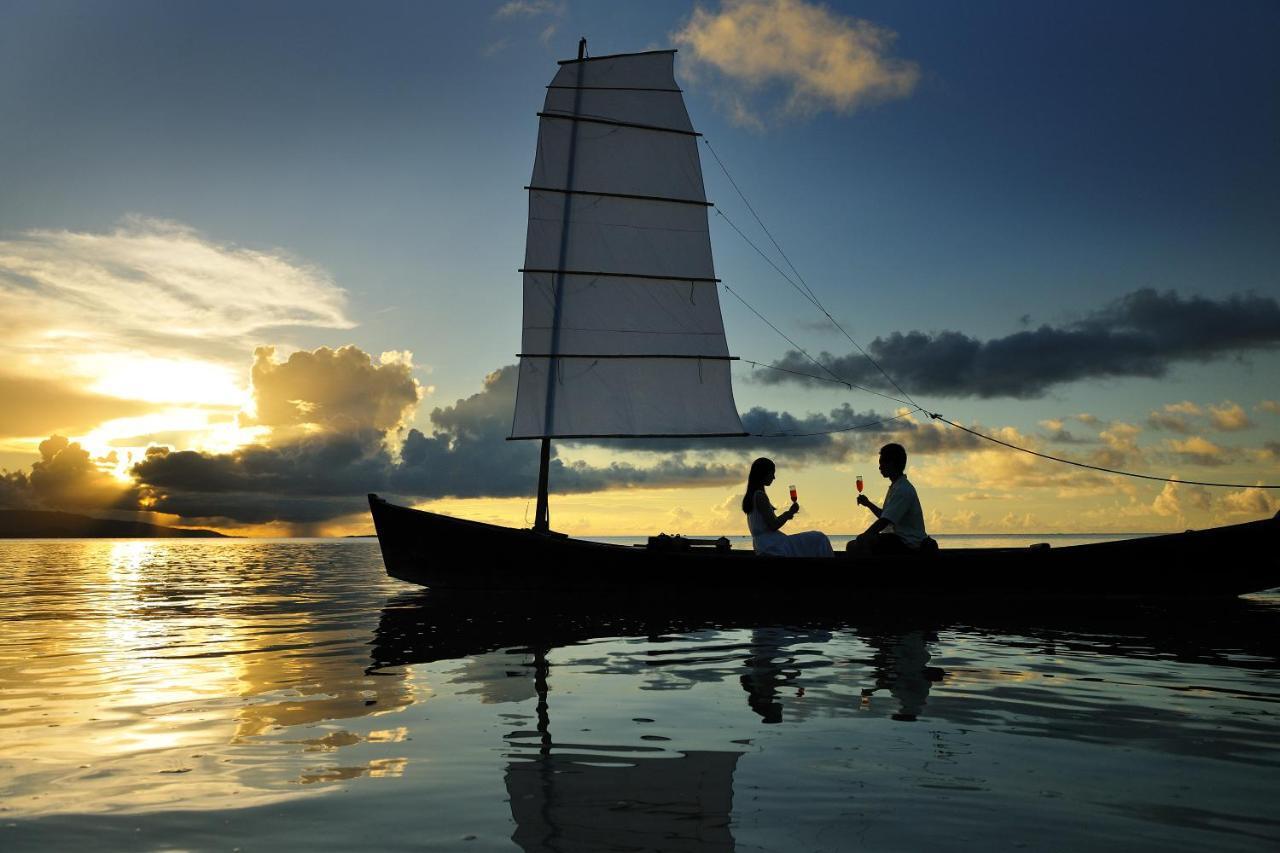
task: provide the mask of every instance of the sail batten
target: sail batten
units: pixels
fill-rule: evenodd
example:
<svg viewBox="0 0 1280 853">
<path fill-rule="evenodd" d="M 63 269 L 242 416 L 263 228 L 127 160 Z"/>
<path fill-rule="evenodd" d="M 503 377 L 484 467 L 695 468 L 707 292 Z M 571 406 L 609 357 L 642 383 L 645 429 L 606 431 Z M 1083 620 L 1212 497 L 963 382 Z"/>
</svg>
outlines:
<svg viewBox="0 0 1280 853">
<path fill-rule="evenodd" d="M 580 113 L 540 112 L 537 116 L 544 118 L 568 120 L 595 123 L 657 132 L 681 134 L 690 136 L 701 137 L 701 133 L 680 128 L 621 121 L 601 116 Z"/>
<path fill-rule="evenodd" d="M 525 189 L 531 191 L 550 192 L 574 195 L 589 195 L 612 198 L 623 198 L 679 204 L 695 205 L 705 207 L 714 207 L 713 203 L 704 200 L 617 193 L 586 189 L 575 189 L 557 188 L 542 186 L 526 186 Z"/>
<path fill-rule="evenodd" d="M 672 89 L 648 87 L 595 86 L 573 86 L 549 84 L 546 88 L 550 89 L 565 90 L 598 91 L 627 91 L 650 92 L 683 93 L 681 89 Z"/>
<path fill-rule="evenodd" d="M 678 281 L 702 283 L 719 283 L 722 279 L 682 275 L 662 275 L 650 273 L 634 273 L 613 271 L 534 268 L 520 268 L 519 272 L 525 273 L 582 276 L 592 277 L 646 279 L 656 281 Z"/>
<path fill-rule="evenodd" d="M 732 395 L 730 369 L 710 244 L 706 199 L 696 138 L 673 73 L 672 50 L 586 59 L 563 64 L 548 89 L 540 122 L 533 174 L 528 187 L 529 218 L 524 265 L 524 328 L 512 438 L 724 436 L 744 434 Z"/>
</svg>

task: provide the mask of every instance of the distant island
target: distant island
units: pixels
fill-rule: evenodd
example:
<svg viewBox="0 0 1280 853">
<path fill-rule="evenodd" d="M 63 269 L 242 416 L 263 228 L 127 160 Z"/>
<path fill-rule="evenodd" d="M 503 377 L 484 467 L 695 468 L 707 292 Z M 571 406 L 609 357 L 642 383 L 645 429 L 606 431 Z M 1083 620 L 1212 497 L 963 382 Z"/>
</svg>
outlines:
<svg viewBox="0 0 1280 853">
<path fill-rule="evenodd" d="M 63 512 L 30 510 L 0 510 L 0 539 L 30 538 L 227 538 L 222 534 L 208 529 L 180 529 L 142 522 L 101 519 Z"/>
</svg>

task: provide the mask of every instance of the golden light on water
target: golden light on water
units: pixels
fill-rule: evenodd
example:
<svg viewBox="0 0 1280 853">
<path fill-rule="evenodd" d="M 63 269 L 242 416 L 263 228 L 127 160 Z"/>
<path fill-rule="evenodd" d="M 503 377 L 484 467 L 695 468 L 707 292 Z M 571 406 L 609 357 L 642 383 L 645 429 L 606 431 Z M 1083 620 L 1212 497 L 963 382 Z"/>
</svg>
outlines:
<svg viewBox="0 0 1280 853">
<path fill-rule="evenodd" d="M 134 813 L 174 808 L 216 810 L 274 803 L 310 794 L 339 778 L 399 776 L 407 760 L 394 754 L 335 766 L 318 754 L 366 743 L 394 747 L 407 738 L 404 727 L 384 725 L 362 734 L 349 721 L 391 713 L 431 695 L 407 673 L 370 681 L 364 673 L 367 651 L 363 641 L 354 641 L 341 619 L 326 626 L 322 611 L 299 610 L 274 597 L 280 571 L 293 580 L 316 571 L 306 564 L 273 563 L 273 546 L 246 542 L 183 543 L 158 539 L 58 543 L 55 562 L 78 567 L 72 574 L 42 572 L 22 579 L 22 589 L 41 596 L 36 618 L 14 626 L 12 641 L 30 646 L 20 662 L 0 659 L 0 682 L 7 710 L 0 724 L 0 768 L 8 764 L 7 778 L 23 780 L 22 795 L 5 798 L 10 816 L 73 813 L 91 799 L 97 808 Z M 191 566 L 192 548 L 198 549 L 199 568 Z M 21 739 L 3 737 L 21 731 Z"/>
</svg>

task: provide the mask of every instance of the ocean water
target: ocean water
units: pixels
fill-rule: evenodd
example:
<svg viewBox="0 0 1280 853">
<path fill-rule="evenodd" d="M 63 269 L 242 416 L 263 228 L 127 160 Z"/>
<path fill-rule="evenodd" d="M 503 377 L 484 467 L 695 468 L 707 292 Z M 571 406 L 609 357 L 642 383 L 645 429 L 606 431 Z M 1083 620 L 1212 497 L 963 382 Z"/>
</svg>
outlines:
<svg viewBox="0 0 1280 853">
<path fill-rule="evenodd" d="M 888 613 L 847 601 L 788 608 L 611 611 L 491 597 L 445 598 L 386 577 L 373 541 L 97 540 L 0 543 L 0 850 L 319 850 L 608 851 L 1081 850 L 1274 850 L 1280 847 L 1280 594 L 1185 606 L 1133 604 L 1052 612 L 1029 606 Z"/>
</svg>

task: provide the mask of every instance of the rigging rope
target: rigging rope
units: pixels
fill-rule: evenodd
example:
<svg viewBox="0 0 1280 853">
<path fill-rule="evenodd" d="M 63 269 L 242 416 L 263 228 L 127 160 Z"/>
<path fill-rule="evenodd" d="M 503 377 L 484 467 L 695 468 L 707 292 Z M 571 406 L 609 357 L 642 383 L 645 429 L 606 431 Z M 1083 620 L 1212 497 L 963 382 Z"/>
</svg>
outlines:
<svg viewBox="0 0 1280 853">
<path fill-rule="evenodd" d="M 843 327 L 825 308 L 758 215 L 707 138 L 702 140 L 748 210 L 795 276 L 795 282 L 718 207 L 715 211 L 785 280 L 825 316 L 828 320 L 880 373 L 906 400 L 901 399 L 848 381 L 812 356 L 766 318 L 727 284 L 722 286 L 813 364 L 830 375 L 831 379 L 785 368 L 744 359 L 745 363 L 821 381 L 833 382 L 851 389 L 855 388 L 915 408 L 911 411 L 869 423 L 821 432 L 798 434 L 792 433 L 752 434 L 756 437 L 812 437 L 866 428 L 906 417 L 921 412 L 954 428 L 1002 446 L 1047 460 L 1106 473 L 1160 482 L 1211 487 L 1280 490 L 1280 485 L 1247 484 L 1184 480 L 1137 473 L 1088 464 L 1043 453 L 1013 444 L 962 426 L 921 406 L 892 377 Z"/>
<path fill-rule="evenodd" d="M 1149 480 L 1182 484 L 1215 487 L 1239 488 L 1280 489 L 1280 485 L 1262 485 L 1231 483 L 1194 481 L 1129 472 L 1080 462 L 1034 451 L 973 430 L 951 421 L 937 413 L 926 412 L 933 420 L 939 420 L 957 429 L 988 441 L 1041 458 L 1078 467 L 1119 475 Z"/>
<path fill-rule="evenodd" d="M 811 362 L 820 369 L 825 371 L 833 378 L 830 380 L 797 371 L 789 370 L 768 365 L 759 365 L 782 371 L 825 381 L 833 381 L 850 389 L 855 388 L 906 405 L 917 405 L 912 403 L 857 384 L 844 379 L 816 359 L 759 312 L 738 293 L 726 284 L 721 283 L 722 287 L 740 301 L 743 305 Z"/>
<path fill-rule="evenodd" d="M 703 140 L 728 180 L 763 231 L 804 288 L 801 295 L 806 295 L 809 300 L 827 319 L 880 373 L 898 392 L 908 399 L 913 407 L 919 405 L 888 373 L 845 329 L 824 306 L 765 225 L 721 160 L 708 139 Z M 781 274 L 795 288 L 794 283 L 724 214 L 722 210 L 716 208 L 717 213 L 737 231 L 741 237 Z"/>
</svg>

